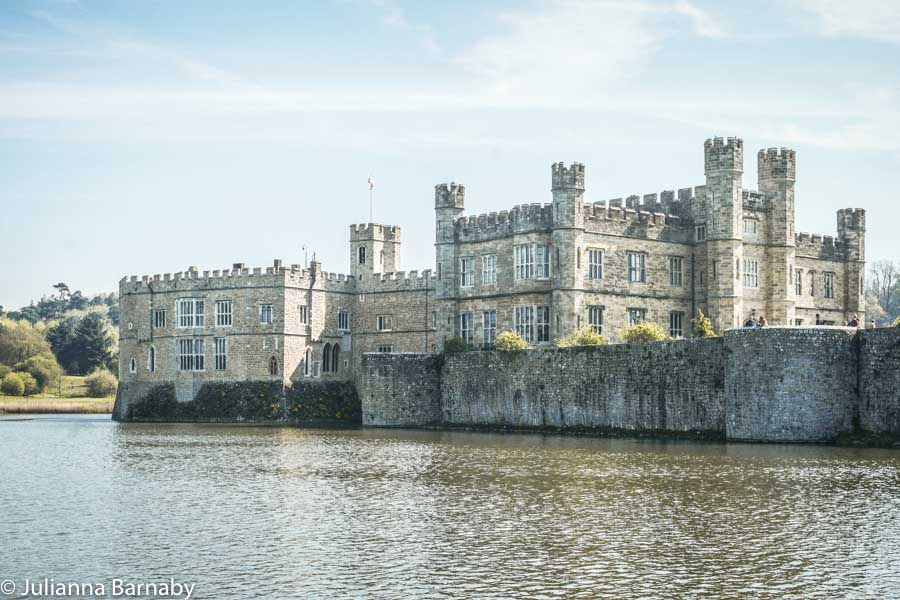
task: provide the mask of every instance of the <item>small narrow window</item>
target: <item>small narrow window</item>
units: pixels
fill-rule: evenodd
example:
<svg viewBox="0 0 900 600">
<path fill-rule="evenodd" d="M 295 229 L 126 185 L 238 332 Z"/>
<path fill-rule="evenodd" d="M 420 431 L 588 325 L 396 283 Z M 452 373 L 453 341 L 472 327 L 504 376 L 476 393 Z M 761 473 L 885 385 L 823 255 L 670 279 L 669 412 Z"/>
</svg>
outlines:
<svg viewBox="0 0 900 600">
<path fill-rule="evenodd" d="M 136 360 L 135 358 L 131 358 L 129 365 L 129 372 L 131 373 L 135 373 L 136 371 Z"/>
<path fill-rule="evenodd" d="M 277 358 L 273 356 L 269 360 L 269 373 L 272 377 L 278 375 L 278 363 Z"/>
<path fill-rule="evenodd" d="M 149 350 L 148 359 L 148 370 L 150 373 L 154 373 L 156 369 L 156 350 L 154 346 L 150 346 Z"/>
<path fill-rule="evenodd" d="M 358 263 L 361 264 L 365 264 L 366 262 L 366 249 L 363 245 L 358 248 Z"/>
</svg>

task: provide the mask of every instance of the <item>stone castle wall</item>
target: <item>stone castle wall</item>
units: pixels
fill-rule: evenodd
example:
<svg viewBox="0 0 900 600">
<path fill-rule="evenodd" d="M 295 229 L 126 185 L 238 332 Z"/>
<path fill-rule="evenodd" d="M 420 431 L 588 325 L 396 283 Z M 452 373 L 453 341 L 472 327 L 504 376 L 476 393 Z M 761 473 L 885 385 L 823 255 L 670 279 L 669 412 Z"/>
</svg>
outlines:
<svg viewBox="0 0 900 600">
<path fill-rule="evenodd" d="M 900 329 L 858 331 L 845 328 L 771 328 L 728 331 L 723 338 L 587 348 L 446 354 L 442 361 L 417 355 L 365 355 L 359 384 L 364 426 L 428 426 L 586 431 L 705 436 L 731 440 L 779 442 L 822 442 L 853 434 L 900 436 Z"/>
</svg>

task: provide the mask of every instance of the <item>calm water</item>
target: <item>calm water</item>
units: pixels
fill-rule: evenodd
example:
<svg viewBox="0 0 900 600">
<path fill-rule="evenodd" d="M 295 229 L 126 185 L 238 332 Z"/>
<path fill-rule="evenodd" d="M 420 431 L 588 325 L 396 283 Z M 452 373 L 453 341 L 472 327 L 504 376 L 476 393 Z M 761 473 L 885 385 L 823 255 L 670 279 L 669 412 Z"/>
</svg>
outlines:
<svg viewBox="0 0 900 600">
<path fill-rule="evenodd" d="M 841 449 L 819 447 L 700 444 L 509 435 L 369 430 L 332 431 L 216 426 L 114 424 L 104 417 L 0 417 L 0 579 L 53 578 L 55 582 L 162 581 L 170 578 L 195 584 L 193 598 L 583 598 L 640 596 L 899 597 L 900 589 L 900 451 Z"/>
</svg>

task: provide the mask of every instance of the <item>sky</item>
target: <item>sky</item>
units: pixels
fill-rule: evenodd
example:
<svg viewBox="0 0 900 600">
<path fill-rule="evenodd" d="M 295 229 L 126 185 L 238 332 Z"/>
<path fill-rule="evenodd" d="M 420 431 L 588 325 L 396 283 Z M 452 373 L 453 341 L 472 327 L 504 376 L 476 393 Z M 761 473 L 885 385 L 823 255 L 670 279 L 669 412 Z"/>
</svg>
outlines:
<svg viewBox="0 0 900 600">
<path fill-rule="evenodd" d="M 296 264 L 315 253 L 327 271 L 349 271 L 349 224 L 369 221 L 367 177 L 376 179 L 376 221 L 402 227 L 404 270 L 431 268 L 434 262 L 434 184 L 450 181 L 465 183 L 468 215 L 550 200 L 550 164 L 559 161 L 585 163 L 588 202 L 703 184 L 703 140 L 713 136 L 739 136 L 745 140 L 745 188 L 756 189 L 756 150 L 780 145 L 797 150 L 797 230 L 833 236 L 839 207 L 867 208 L 867 258 L 900 260 L 897 238 L 900 199 L 893 185 L 900 168 L 900 3 L 883 0 L 763 0 L 725 3 L 700 0 L 403 2 L 398 0 L 336 0 L 316 2 L 6 0 L 0 4 L 0 301 L 8 311 L 53 292 L 51 285 L 60 281 L 88 293 L 115 291 L 121 276 L 225 268 L 236 262 L 268 267 L 276 257 Z"/>
</svg>

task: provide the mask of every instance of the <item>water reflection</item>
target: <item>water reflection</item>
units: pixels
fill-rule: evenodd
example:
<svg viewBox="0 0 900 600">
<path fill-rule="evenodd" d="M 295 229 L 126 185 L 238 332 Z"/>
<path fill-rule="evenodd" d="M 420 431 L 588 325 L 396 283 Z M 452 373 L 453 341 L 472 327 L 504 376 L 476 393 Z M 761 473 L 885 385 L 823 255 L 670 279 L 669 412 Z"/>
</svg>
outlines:
<svg viewBox="0 0 900 600">
<path fill-rule="evenodd" d="M 366 430 L 311 430 L 203 425 L 119 425 L 98 418 L 40 418 L 30 421 L 0 421 L 0 455 L 5 456 L 0 496 L 6 517 L 1 521 L 0 575 L 81 579 L 174 577 L 196 583 L 195 598 L 400 597 L 586 598 L 636 596 L 900 596 L 900 452 L 803 446 L 736 445 L 473 433 Z"/>
</svg>

